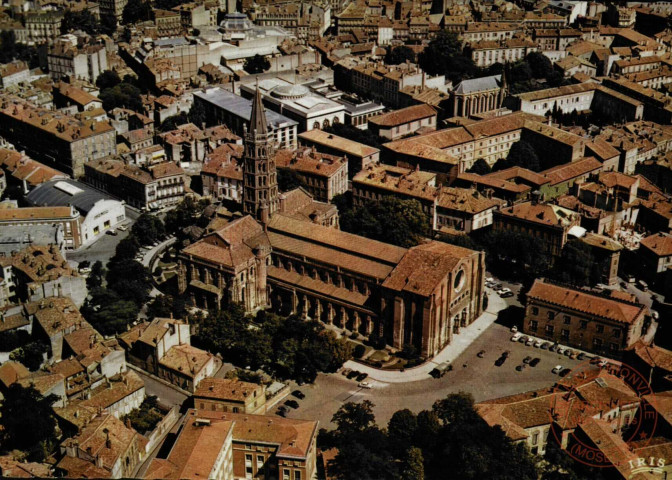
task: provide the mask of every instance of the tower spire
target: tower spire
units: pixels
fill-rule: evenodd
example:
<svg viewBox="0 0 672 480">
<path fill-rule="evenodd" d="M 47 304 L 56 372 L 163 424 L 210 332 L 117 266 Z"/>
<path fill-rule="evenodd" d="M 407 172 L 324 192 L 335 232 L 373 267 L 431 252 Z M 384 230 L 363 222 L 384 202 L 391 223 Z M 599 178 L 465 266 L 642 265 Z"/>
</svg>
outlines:
<svg viewBox="0 0 672 480">
<path fill-rule="evenodd" d="M 257 76 L 256 81 L 256 88 L 255 95 L 253 100 L 250 121 L 250 132 L 254 135 L 267 135 L 268 132 L 266 119 L 261 92 L 259 86 L 259 80 Z"/>
</svg>

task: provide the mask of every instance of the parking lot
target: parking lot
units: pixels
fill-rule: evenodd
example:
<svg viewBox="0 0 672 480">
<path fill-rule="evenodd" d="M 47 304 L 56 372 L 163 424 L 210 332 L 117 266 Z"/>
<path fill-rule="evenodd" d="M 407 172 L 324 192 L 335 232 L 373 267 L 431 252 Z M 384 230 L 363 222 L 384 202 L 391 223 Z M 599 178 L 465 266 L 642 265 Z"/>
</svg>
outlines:
<svg viewBox="0 0 672 480">
<path fill-rule="evenodd" d="M 339 373 L 319 376 L 315 384 L 298 387 L 292 384 L 292 390 L 298 388 L 307 396 L 302 400 L 298 400 L 299 409 L 289 409 L 287 416 L 297 418 L 317 418 L 321 426 L 330 428 L 332 416 L 344 402 L 370 400 L 375 404 L 376 418 L 381 425 L 386 424 L 393 413 L 398 410 L 408 408 L 415 412 L 430 408 L 435 401 L 444 398 L 447 394 L 462 391 L 471 393 L 476 402 L 550 386 L 559 380 L 559 376 L 550 371 L 558 364 L 570 369 L 581 363 L 581 361 L 538 348 L 510 341 L 512 335 L 508 327 L 495 323 L 482 334 L 453 362 L 453 370 L 438 379 L 427 376 L 427 380 L 397 384 L 388 384 L 367 379 L 372 385 L 371 389 L 358 388 L 356 379 L 349 380 Z M 540 361 L 536 367 L 527 367 L 522 371 L 516 370 L 526 356 L 538 357 Z M 502 366 L 495 366 L 495 362 L 507 349 L 511 353 Z M 482 359 L 477 355 L 481 350 L 486 350 Z"/>
</svg>

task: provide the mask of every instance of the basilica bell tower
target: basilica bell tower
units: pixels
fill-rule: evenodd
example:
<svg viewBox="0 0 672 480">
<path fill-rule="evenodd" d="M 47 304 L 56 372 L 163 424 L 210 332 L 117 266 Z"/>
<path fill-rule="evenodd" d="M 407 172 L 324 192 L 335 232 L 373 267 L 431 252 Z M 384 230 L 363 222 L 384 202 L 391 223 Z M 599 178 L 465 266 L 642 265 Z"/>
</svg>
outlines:
<svg viewBox="0 0 672 480">
<path fill-rule="evenodd" d="M 252 216 L 265 225 L 277 209 L 278 199 L 278 191 L 276 165 L 273 155 L 273 145 L 269 138 L 267 122 L 260 89 L 258 83 L 252 105 L 249 129 L 244 134 L 243 182 L 244 186 L 243 199 L 243 211 Z"/>
</svg>

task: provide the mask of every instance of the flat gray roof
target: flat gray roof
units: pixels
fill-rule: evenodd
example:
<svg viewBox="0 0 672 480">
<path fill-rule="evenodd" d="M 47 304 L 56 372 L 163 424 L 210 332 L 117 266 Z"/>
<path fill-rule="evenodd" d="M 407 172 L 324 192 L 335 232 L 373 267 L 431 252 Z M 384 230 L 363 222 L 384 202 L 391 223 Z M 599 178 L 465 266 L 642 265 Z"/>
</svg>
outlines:
<svg viewBox="0 0 672 480">
<path fill-rule="evenodd" d="M 58 179 L 46 182 L 38 186 L 34 189 L 25 197 L 27 202 L 31 205 L 36 206 L 65 206 L 72 205 L 85 216 L 99 200 L 117 200 L 112 197 L 95 189 L 88 185 L 71 179 Z"/>
<path fill-rule="evenodd" d="M 241 118 L 247 122 L 251 119 L 252 101 L 220 88 L 213 88 L 205 92 L 199 91 L 193 93 L 193 95 L 205 101 L 231 113 Z M 291 127 L 299 123 L 285 116 L 270 110 L 266 109 L 266 113 L 267 123 L 270 130 L 275 130 L 282 128 Z"/>
</svg>

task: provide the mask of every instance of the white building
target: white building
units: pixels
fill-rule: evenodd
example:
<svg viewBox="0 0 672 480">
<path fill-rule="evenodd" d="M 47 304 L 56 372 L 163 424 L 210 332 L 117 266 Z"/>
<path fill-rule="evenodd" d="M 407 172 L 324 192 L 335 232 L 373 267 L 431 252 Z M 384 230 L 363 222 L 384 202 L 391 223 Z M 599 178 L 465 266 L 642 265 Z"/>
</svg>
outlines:
<svg viewBox="0 0 672 480">
<path fill-rule="evenodd" d="M 126 220 L 124 202 L 115 199 L 91 187 L 71 179 L 60 179 L 43 183 L 31 191 L 25 198 L 30 205 L 37 206 L 74 206 L 84 218 L 80 227 L 83 246 L 89 244 L 97 239 L 106 232 Z"/>
<path fill-rule="evenodd" d="M 338 123 L 345 123 L 345 106 L 316 93 L 302 85 L 296 85 L 274 77 L 259 82 L 259 88 L 262 92 L 264 103 L 266 107 L 298 122 L 299 131 L 303 132 L 315 129 L 325 128 Z M 256 89 L 255 85 L 241 85 L 241 96 L 248 98 L 253 98 Z"/>
</svg>

